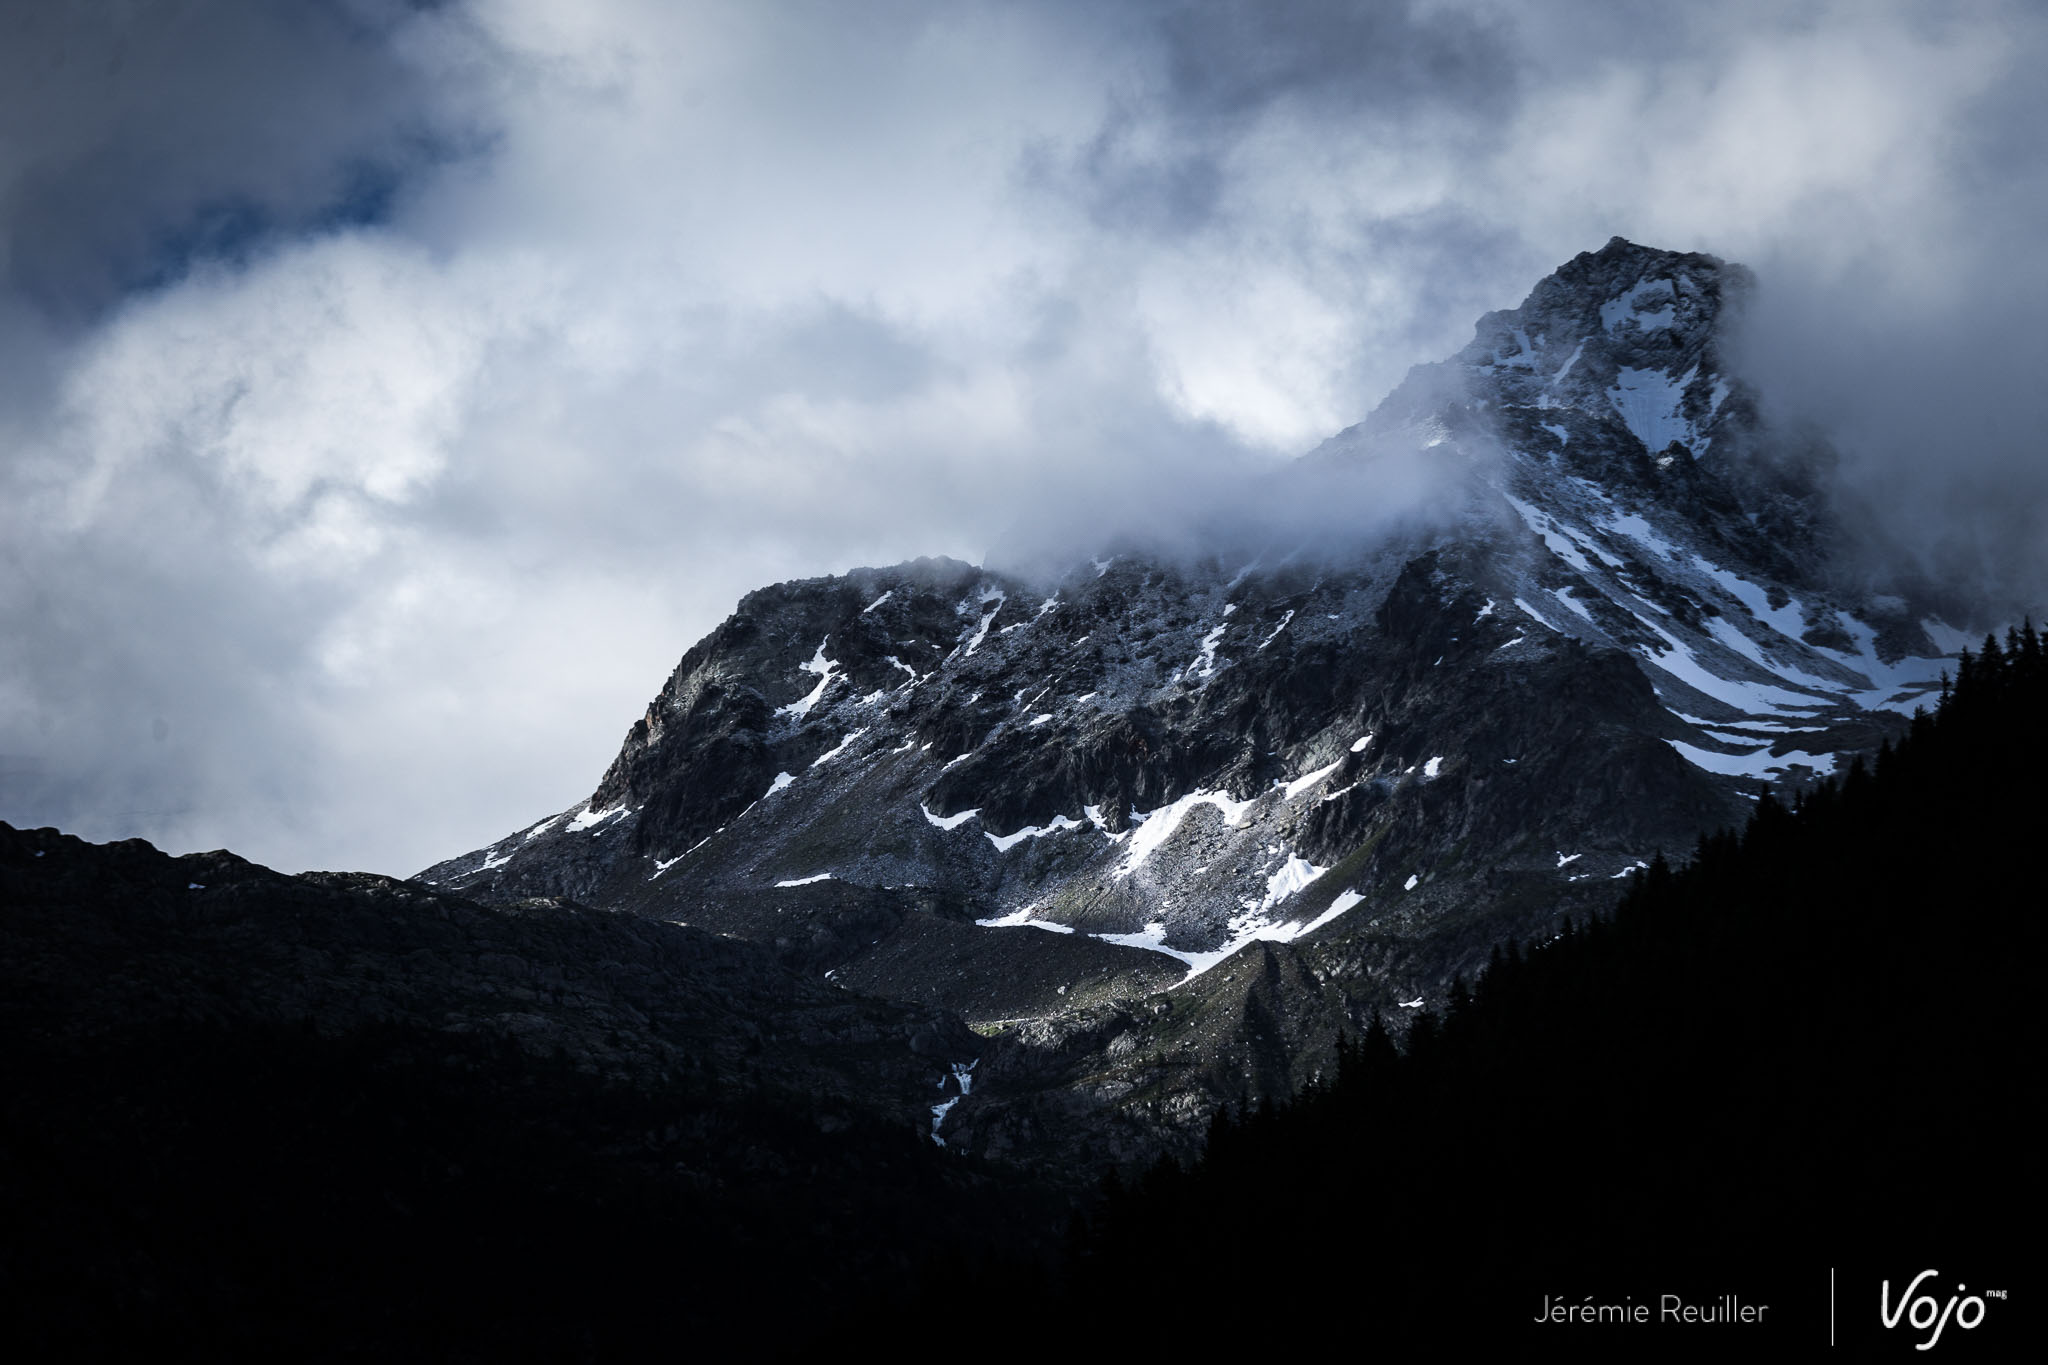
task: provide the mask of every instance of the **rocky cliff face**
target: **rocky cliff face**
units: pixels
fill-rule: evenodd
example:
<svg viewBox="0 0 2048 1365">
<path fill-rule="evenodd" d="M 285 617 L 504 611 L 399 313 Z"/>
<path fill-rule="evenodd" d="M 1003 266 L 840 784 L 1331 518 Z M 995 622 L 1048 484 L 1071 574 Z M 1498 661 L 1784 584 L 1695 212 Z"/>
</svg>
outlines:
<svg viewBox="0 0 2048 1365">
<path fill-rule="evenodd" d="M 1272 520 L 1218 537 L 1207 556 L 1107 549 L 1042 581 L 937 559 L 762 589 L 683 658 L 588 801 L 421 875 L 481 901 L 556 895 L 757 940 L 794 969 L 875 993 L 953 1008 L 992 1035 L 983 1084 L 947 1118 L 947 1134 L 991 1152 L 1144 1144 L 1191 1131 L 1217 1103 L 1286 1089 L 1324 1064 L 1335 1029 L 1439 995 L 1505 935 L 1546 936 L 1561 915 L 1599 907 L 1636 870 L 1739 818 L 1763 791 L 1835 771 L 1897 730 L 1961 637 L 1902 597 L 1863 597 L 1837 573 L 1827 447 L 1773 431 L 1723 353 L 1749 274 L 1710 257 L 1655 251 L 1616 239 L 1540 283 L 1521 308 L 1488 315 L 1457 357 L 1417 369 L 1377 410 L 1275 480 L 1275 504 L 1371 493 L 1421 469 L 1431 494 L 1395 519 L 1360 504 L 1356 537 L 1331 536 L 1346 508 L 1320 507 L 1314 535 Z"/>
</svg>

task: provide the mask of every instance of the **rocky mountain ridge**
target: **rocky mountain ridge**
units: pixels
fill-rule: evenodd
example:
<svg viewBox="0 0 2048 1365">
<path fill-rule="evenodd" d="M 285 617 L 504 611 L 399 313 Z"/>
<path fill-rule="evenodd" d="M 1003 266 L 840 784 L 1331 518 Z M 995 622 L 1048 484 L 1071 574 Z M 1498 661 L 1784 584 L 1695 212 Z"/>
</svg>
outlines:
<svg viewBox="0 0 2048 1365">
<path fill-rule="evenodd" d="M 990 1036 L 981 1085 L 942 1121 L 945 1135 L 982 1151 L 1052 1156 L 1186 1141 L 1218 1104 L 1287 1091 L 1326 1064 L 1336 1030 L 1439 996 L 1504 936 L 1543 937 L 1562 915 L 1599 909 L 1637 869 L 1743 817 L 1759 794 L 1833 772 L 1898 730 L 1964 637 L 1905 595 L 1872 595 L 1841 574 L 1826 445 L 1773 427 L 1725 357 L 1749 273 L 1708 256 L 1657 251 L 1617 239 L 1542 281 L 1520 308 L 1487 315 L 1457 357 L 1415 370 L 1373 413 L 1277 478 L 1272 503 L 1319 503 L 1313 525 L 1271 521 L 1212 537 L 1213 552 L 1189 555 L 1118 546 L 1045 579 L 935 559 L 762 589 L 684 657 L 587 801 L 420 875 L 483 902 L 555 895 L 759 941 L 793 969 L 867 992 L 957 1010 Z M 1391 516 L 1368 499 L 1420 478 L 1428 493 Z"/>
<path fill-rule="evenodd" d="M 358 874 L 281 875 L 222 852 L 171 857 L 137 840 L 104 845 L 0 824 L 0 1036 L 7 1040 L 0 1104 L 0 1301 L 10 1359 L 186 1357 L 202 1342 L 208 1359 L 670 1359 L 679 1340 L 793 1357 L 867 1314 L 893 1326 L 919 1285 L 967 1256 L 1007 1255 L 1035 1265 L 1058 1247 L 1068 1203 L 1052 1182 L 956 1156 L 930 1143 L 933 1116 L 972 1086 L 984 1042 L 944 1011 L 890 1003 L 788 971 L 760 944 L 557 900 L 488 906 L 411 882 Z"/>
<path fill-rule="evenodd" d="M 383 1028 L 425 1039 L 478 1040 L 560 1063 L 598 1081 L 649 1090 L 716 1073 L 729 1083 L 798 1093 L 850 1113 L 914 1123 L 955 1066 L 972 1067 L 980 1042 L 952 1016 L 844 992 L 788 971 L 760 946 L 682 926 L 549 899 L 488 906 L 411 882 L 367 874 L 280 874 L 224 852 L 169 857 L 140 840 L 96 846 L 51 830 L 22 831 L 0 823 L 0 883 L 10 910 L 0 925 L 9 988 L 0 1009 L 11 1036 L 59 1051 L 163 1029 L 281 1024 L 332 1039 Z"/>
</svg>

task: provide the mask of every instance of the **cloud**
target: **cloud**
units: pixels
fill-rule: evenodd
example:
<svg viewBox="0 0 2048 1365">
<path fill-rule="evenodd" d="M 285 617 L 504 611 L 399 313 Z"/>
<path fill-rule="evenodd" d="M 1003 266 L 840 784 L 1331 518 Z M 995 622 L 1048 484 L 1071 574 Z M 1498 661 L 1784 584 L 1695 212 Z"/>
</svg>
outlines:
<svg viewBox="0 0 2048 1365">
<path fill-rule="evenodd" d="M 0 265 L 10 289 L 67 318 L 90 317 L 138 285 L 174 279 L 193 258 L 228 253 L 267 235 L 308 231 L 376 216 L 407 175 L 451 153 L 466 135 L 449 88 L 427 80 L 403 42 L 408 12 L 392 3 L 302 0 L 256 5 L 224 0 L 196 0 L 176 5 L 10 3 L 6 8 L 9 42 L 0 51 L 0 124 L 10 131 L 0 155 L 0 223 L 7 251 Z"/>
<path fill-rule="evenodd" d="M 1050 538 L 1082 507 L 1121 522 L 1166 521 L 1360 419 L 1411 365 L 1457 349 L 1482 311 L 1515 304 L 1540 275 L 1614 234 L 1749 261 L 1765 281 L 1750 348 L 1785 408 L 1842 430 L 1857 479 L 1907 471 L 1930 490 L 1892 530 L 1934 563 L 1995 505 L 2001 531 L 1970 543 L 2018 585 L 2038 566 L 2044 488 L 2029 462 L 2039 265 L 2042 19 L 2024 5 L 1670 5 L 1629 12 L 1589 3 L 679 5 L 636 0 L 25 7 L 0 66 L 0 438 L 1 818 L 191 846 L 225 844 L 274 863 L 410 870 L 577 800 L 684 648 L 765 581 Z"/>
</svg>

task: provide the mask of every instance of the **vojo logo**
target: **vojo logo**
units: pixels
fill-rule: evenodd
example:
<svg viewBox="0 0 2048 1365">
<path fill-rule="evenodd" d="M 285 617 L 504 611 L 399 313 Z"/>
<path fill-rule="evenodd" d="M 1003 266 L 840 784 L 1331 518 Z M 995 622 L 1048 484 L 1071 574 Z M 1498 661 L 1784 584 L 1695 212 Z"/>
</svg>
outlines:
<svg viewBox="0 0 2048 1365">
<path fill-rule="evenodd" d="M 1967 1285 L 1959 1284 L 1944 1306 L 1928 1293 L 1915 1294 L 1922 1284 L 1939 1273 L 1931 1268 L 1920 1272 L 1902 1291 L 1896 1303 L 1892 1302 L 1889 1279 L 1881 1283 L 1880 1321 L 1887 1330 L 1898 1328 L 1902 1322 L 1911 1329 L 1930 1332 L 1928 1337 L 1914 1346 L 1922 1352 L 1933 1347 L 1951 1322 L 1960 1330 L 1973 1330 L 1983 1322 L 1987 1307 L 1985 1298 L 2004 1298 L 2005 1290 L 1986 1290 L 1983 1295 L 1967 1295 Z"/>
</svg>

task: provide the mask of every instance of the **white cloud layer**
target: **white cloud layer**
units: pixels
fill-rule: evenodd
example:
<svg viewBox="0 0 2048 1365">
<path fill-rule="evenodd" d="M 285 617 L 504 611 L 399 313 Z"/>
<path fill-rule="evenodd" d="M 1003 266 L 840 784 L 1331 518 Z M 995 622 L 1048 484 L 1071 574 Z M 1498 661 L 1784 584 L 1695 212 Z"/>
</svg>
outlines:
<svg viewBox="0 0 2048 1365">
<path fill-rule="evenodd" d="M 548 3 L 484 0 L 416 10 L 375 0 L 295 6 L 66 7 L 0 60 L 0 440 L 0 818 L 187 848 L 226 845 L 272 864 L 409 871 L 577 800 L 680 653 L 755 585 L 935 552 L 974 558 L 1016 526 L 1055 525 L 1077 496 L 1139 515 L 1162 494 L 1291 456 L 1363 415 L 1412 363 L 1441 357 L 1558 263 L 1615 235 L 1749 261 L 1766 280 L 1754 350 L 1788 406 L 1837 425 L 1871 484 L 1910 474 L 1945 514 L 1930 546 L 1996 504 L 2015 581 L 2038 569 L 2048 485 L 2038 467 L 2044 103 L 2048 21 L 2026 4 L 1661 5 L 1432 3 L 1403 6 Z"/>
</svg>

